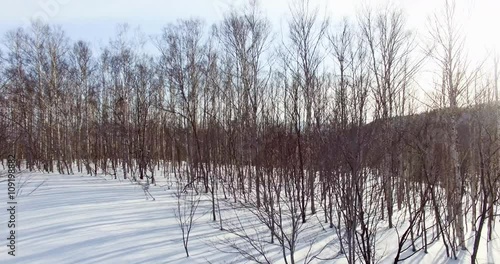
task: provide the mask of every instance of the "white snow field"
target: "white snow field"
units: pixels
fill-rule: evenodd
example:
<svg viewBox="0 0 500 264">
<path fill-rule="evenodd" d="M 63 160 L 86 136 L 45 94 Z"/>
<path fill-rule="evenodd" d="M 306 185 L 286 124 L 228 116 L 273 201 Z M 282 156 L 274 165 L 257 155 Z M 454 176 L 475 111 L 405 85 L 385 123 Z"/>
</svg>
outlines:
<svg viewBox="0 0 500 264">
<path fill-rule="evenodd" d="M 177 203 L 172 190 L 160 184 L 150 187 L 150 192 L 157 200 L 146 200 L 143 189 L 138 185 L 128 181 L 80 175 L 65 175 L 23 172 L 17 174 L 19 184 L 24 183 L 17 198 L 16 223 L 16 249 L 14 257 L 7 254 L 7 222 L 9 217 L 7 209 L 7 184 L 4 177 L 0 185 L 0 234 L 1 240 L 0 263 L 34 263 L 38 264 L 95 263 L 247 263 L 239 254 L 219 252 L 216 247 L 225 247 L 219 243 L 230 236 L 224 231 L 220 231 L 217 223 L 211 221 L 211 204 L 209 196 L 204 197 L 199 206 L 189 242 L 190 257 L 186 258 L 182 242 L 182 234 L 174 213 Z M 334 256 L 338 251 L 335 232 L 321 221 L 322 213 L 318 212 L 317 217 L 310 217 L 308 225 L 300 235 L 296 257 L 297 263 L 301 263 L 307 254 L 312 240 L 317 248 L 330 243 L 320 256 L 324 258 Z M 404 263 L 470 263 L 470 253 L 461 251 L 458 260 L 452 260 L 446 257 L 443 245 L 438 241 L 429 247 L 428 255 L 421 252 L 409 259 Z M 377 241 L 377 254 L 381 263 L 393 263 L 397 242 L 395 229 L 387 230 L 382 222 Z M 479 263 L 500 263 L 500 245 L 497 222 L 496 239 L 489 243 L 481 244 Z M 273 263 L 283 263 L 281 249 L 277 246 L 268 250 Z M 229 221 L 236 218 L 234 211 L 220 205 L 224 212 L 223 219 Z M 345 257 L 332 260 L 323 260 L 315 259 L 310 263 L 346 263 Z M 241 212 L 238 216 L 244 224 L 252 225 L 250 213 Z M 472 248 L 472 233 L 468 233 L 468 247 Z"/>
</svg>

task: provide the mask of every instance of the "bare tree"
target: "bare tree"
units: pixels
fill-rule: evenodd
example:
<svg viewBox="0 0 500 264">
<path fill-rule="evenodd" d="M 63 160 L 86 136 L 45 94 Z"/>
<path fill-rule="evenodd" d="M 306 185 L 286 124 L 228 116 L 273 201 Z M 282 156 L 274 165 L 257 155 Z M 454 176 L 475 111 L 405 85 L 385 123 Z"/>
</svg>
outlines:
<svg viewBox="0 0 500 264">
<path fill-rule="evenodd" d="M 399 114 L 397 107 L 399 103 L 398 99 L 404 100 L 406 96 L 404 93 L 419 65 L 411 61 L 411 51 L 415 49 L 414 39 L 407 29 L 403 11 L 388 8 L 375 14 L 369 10 L 365 11 L 360 19 L 360 25 L 362 37 L 368 48 L 371 62 L 370 64 L 374 83 L 372 87 L 375 101 L 375 119 L 380 119 L 383 124 L 381 128 L 384 132 L 379 134 L 382 136 L 383 156 L 381 166 L 384 188 L 384 197 L 389 229 L 393 227 L 394 195 L 393 187 L 399 179 L 398 163 L 402 162 L 398 149 L 401 137 L 394 128 L 395 122 L 390 119 Z"/>
<path fill-rule="evenodd" d="M 312 6 L 309 0 L 294 1 L 290 7 L 291 16 L 288 23 L 289 31 L 289 42 L 283 44 L 283 53 L 289 61 L 285 64 L 293 78 L 292 87 L 296 88 L 293 93 L 293 120 L 297 143 L 300 180 L 300 184 L 294 187 L 299 188 L 300 209 L 302 214 L 302 221 L 306 222 L 306 208 L 310 200 L 311 211 L 312 215 L 316 213 L 314 194 L 316 176 L 315 169 L 311 165 L 311 160 L 309 159 L 311 152 L 311 143 L 308 136 L 312 130 L 313 114 L 313 99 L 316 95 L 319 87 L 318 83 L 320 67 L 324 57 L 321 44 L 323 39 L 326 35 L 328 20 L 318 18 L 319 10 L 315 8 L 311 10 Z"/>
<path fill-rule="evenodd" d="M 441 14 L 436 14 L 432 20 L 430 32 L 431 36 L 434 41 L 432 56 L 435 60 L 439 67 L 442 83 L 441 92 L 446 104 L 445 106 L 449 107 L 451 112 L 448 119 L 449 127 L 449 148 L 452 165 L 451 175 L 453 180 L 447 191 L 451 193 L 448 203 L 449 216 L 448 221 L 453 223 L 456 234 L 457 244 L 462 250 L 466 250 L 465 241 L 464 216 L 463 208 L 464 180 L 461 170 L 461 159 L 458 148 L 458 126 L 457 121 L 460 104 L 460 97 L 465 94 L 474 77 L 474 74 L 469 74 L 469 69 L 464 48 L 465 38 L 461 32 L 460 25 L 457 24 L 456 11 L 456 7 L 454 1 L 446 1 L 444 8 Z M 455 258 L 456 258 L 454 237 L 451 246 Z"/>
<path fill-rule="evenodd" d="M 174 210 L 174 214 L 177 220 L 182 233 L 183 246 L 187 257 L 189 257 L 189 253 L 188 246 L 191 232 L 193 227 L 196 220 L 195 216 L 200 202 L 200 195 L 197 190 L 193 187 L 185 188 L 189 186 L 186 186 L 183 182 L 178 181 L 176 185 L 176 191 L 174 194 L 177 202 L 177 206 Z"/>
</svg>

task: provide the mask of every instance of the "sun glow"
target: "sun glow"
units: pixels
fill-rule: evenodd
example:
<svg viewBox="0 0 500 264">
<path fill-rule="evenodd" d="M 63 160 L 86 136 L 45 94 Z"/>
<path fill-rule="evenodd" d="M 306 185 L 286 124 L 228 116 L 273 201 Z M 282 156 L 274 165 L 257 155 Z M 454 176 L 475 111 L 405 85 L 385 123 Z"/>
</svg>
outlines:
<svg viewBox="0 0 500 264">
<path fill-rule="evenodd" d="M 468 47 L 471 56 L 475 57 L 478 56 L 489 57 L 500 52 L 500 4 L 498 1 L 490 0 L 483 0 L 481 1 L 475 1 L 471 3 L 472 7 L 469 19 L 465 21 L 465 32 L 467 37 Z"/>
</svg>

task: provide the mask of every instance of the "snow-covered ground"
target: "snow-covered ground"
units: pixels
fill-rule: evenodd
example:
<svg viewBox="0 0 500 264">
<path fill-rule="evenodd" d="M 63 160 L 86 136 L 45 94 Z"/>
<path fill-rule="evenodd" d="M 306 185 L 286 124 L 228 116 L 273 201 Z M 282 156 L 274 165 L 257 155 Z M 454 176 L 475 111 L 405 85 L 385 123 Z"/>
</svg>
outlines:
<svg viewBox="0 0 500 264">
<path fill-rule="evenodd" d="M 216 231 L 208 225 L 201 225 L 193 230 L 192 258 L 186 260 L 182 246 L 180 230 L 173 213 L 176 203 L 169 193 L 160 188 L 151 188 L 151 193 L 156 197 L 156 201 L 146 200 L 142 187 L 126 182 L 121 182 L 86 176 L 51 175 L 38 173 L 32 175 L 29 185 L 23 187 L 23 191 L 18 199 L 17 218 L 18 224 L 16 257 L 8 256 L 4 245 L 0 257 L 0 263 L 206 263 L 205 257 L 214 259 L 213 250 L 204 244 L 207 238 L 213 236 Z M 5 209 L 1 213 L 2 240 L 5 241 L 7 227 Z M 0 192 L 4 206 L 6 206 L 6 186 Z M 27 194 L 42 182 L 45 183 L 30 195 Z"/>
<path fill-rule="evenodd" d="M 219 252 L 216 248 L 220 240 L 228 237 L 227 233 L 218 229 L 218 224 L 211 221 L 211 203 L 208 196 L 203 198 L 198 209 L 189 244 L 190 257 L 186 258 L 182 242 L 182 235 L 174 211 L 177 205 L 173 190 L 161 185 L 150 187 L 150 192 L 157 200 L 146 200 L 143 189 L 139 185 L 126 181 L 113 180 L 108 178 L 79 175 L 65 175 L 37 173 L 21 173 L 17 175 L 19 184 L 25 182 L 17 199 L 18 203 L 16 213 L 16 257 L 7 255 L 7 223 L 9 216 L 7 210 L 7 181 L 0 182 L 0 236 L 2 240 L 0 255 L 0 263 L 159 263 L 243 263 L 239 254 Z M 324 231 L 320 226 L 320 217 L 311 217 L 309 222 L 310 228 L 305 228 L 301 236 L 305 238 L 299 245 L 297 251 L 297 260 L 303 258 L 307 253 L 309 241 L 313 240 L 320 246 L 326 243 L 331 243 L 329 249 L 324 251 L 324 256 L 332 255 L 338 251 L 335 240 L 335 232 L 326 225 Z M 458 261 L 447 259 L 442 245 L 438 242 L 429 247 L 429 254 L 419 253 L 411 258 L 405 263 L 470 263 L 470 254 L 462 251 Z M 385 256 L 379 256 L 382 263 L 393 263 L 398 238 L 393 230 L 382 229 L 379 233 L 377 248 Z M 497 239 L 488 244 L 488 254 L 486 243 L 481 244 L 479 263 L 494 263 L 500 260 L 500 241 Z M 281 250 L 273 249 L 269 251 L 274 263 L 281 263 Z M 224 212 L 223 219 L 229 220 L 235 217 L 234 211 L 220 205 Z M 324 263 L 345 263 L 345 259 L 336 259 Z M 239 219 L 249 219 L 242 210 Z M 468 247 L 472 248 L 473 239 L 470 237 Z M 311 263 L 321 263 L 320 259 Z"/>
</svg>

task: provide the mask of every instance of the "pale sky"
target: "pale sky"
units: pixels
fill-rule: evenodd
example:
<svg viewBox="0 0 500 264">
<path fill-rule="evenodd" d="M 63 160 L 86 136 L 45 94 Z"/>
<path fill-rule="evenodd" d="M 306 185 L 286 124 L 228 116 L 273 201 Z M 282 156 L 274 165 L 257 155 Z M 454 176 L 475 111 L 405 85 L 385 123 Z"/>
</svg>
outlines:
<svg viewBox="0 0 500 264">
<path fill-rule="evenodd" d="M 135 1 L 113 0 L 0 0 L 0 40 L 6 32 L 20 26 L 28 25 L 31 19 L 39 19 L 62 27 L 73 42 L 81 39 L 90 42 L 96 50 L 108 43 L 110 39 L 115 36 L 118 23 L 127 23 L 132 27 L 139 26 L 143 33 L 150 36 L 160 34 L 162 29 L 167 23 L 174 22 L 178 19 L 195 17 L 204 19 L 208 26 L 221 20 L 225 10 L 230 9 L 231 5 L 238 5 L 246 0 L 141 0 Z M 494 51 L 500 53 L 500 0 L 456 0 L 458 14 L 468 41 L 468 58 L 475 61 L 489 61 L 485 64 L 491 65 L 491 58 Z M 444 0 L 310 0 L 312 4 L 321 6 L 320 11 L 330 17 L 333 26 L 338 25 L 344 17 L 350 17 L 354 22 L 356 11 L 367 5 L 374 8 L 386 6 L 388 1 L 393 5 L 401 7 L 407 16 L 408 26 L 418 33 L 419 40 L 423 40 L 427 36 L 429 16 L 435 13 L 444 6 Z M 286 24 L 290 0 L 260 0 L 262 9 L 268 16 L 273 26 L 274 31 L 280 31 L 281 25 Z M 434 78 L 430 70 L 423 72 L 417 84 L 422 89 L 432 89 Z"/>
<path fill-rule="evenodd" d="M 31 19 L 41 19 L 50 23 L 61 25 L 72 40 L 81 39 L 89 41 L 95 44 L 105 43 L 115 34 L 117 24 L 127 23 L 134 27 L 138 25 L 145 34 L 159 34 L 162 27 L 166 24 L 180 18 L 200 17 L 204 19 L 209 25 L 222 19 L 222 13 L 234 4 L 244 0 L 148 0 L 129 1 L 119 0 L 0 0 L 1 5 L 0 14 L 0 33 L 2 37 L 9 30 L 26 24 Z M 498 29 L 500 25 L 500 3 L 496 0 L 457 0 L 457 4 L 469 38 L 472 46 L 481 50 L 496 48 L 500 50 L 500 33 Z M 409 24 L 412 28 L 422 33 L 426 31 L 426 25 L 427 17 L 441 7 L 444 0 L 391 0 L 392 4 L 402 7 L 407 16 Z M 379 6 L 388 1 L 380 0 L 311 0 L 311 3 L 322 6 L 321 10 L 327 13 L 332 19 L 333 24 L 341 20 L 344 16 L 353 17 L 357 10 L 364 4 Z M 285 24 L 289 1 L 285 0 L 260 1 L 264 11 L 268 15 L 275 30 L 279 30 L 281 22 Z"/>
</svg>

